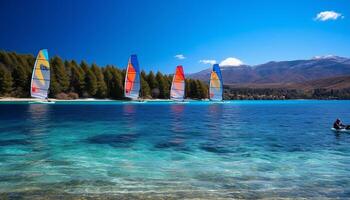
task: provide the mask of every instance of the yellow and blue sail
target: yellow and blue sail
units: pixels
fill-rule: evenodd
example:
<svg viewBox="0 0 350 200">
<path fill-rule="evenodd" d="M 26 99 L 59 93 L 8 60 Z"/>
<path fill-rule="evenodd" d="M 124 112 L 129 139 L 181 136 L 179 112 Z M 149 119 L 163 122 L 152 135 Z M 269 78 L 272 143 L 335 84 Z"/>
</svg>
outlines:
<svg viewBox="0 0 350 200">
<path fill-rule="evenodd" d="M 182 101 L 184 100 L 185 84 L 185 77 L 184 73 L 183 68 L 180 64 L 179 66 L 177 66 L 173 77 L 170 94 L 170 98 L 173 100 L 178 101 Z"/>
<path fill-rule="evenodd" d="M 47 49 L 44 49 L 40 50 L 36 58 L 33 70 L 31 82 L 31 97 L 36 98 L 44 99 L 48 97 L 49 88 L 50 84 L 50 67 L 48 53 Z"/>
<path fill-rule="evenodd" d="M 141 87 L 140 70 L 138 61 L 136 55 L 131 55 L 129 59 L 127 68 L 126 72 L 124 88 L 124 93 L 125 97 L 135 100 L 139 98 L 140 91 Z"/>
<path fill-rule="evenodd" d="M 223 84 L 221 72 L 220 68 L 218 64 L 214 64 L 213 67 L 210 78 L 209 96 L 210 100 L 215 101 L 222 101 L 223 99 Z"/>
</svg>

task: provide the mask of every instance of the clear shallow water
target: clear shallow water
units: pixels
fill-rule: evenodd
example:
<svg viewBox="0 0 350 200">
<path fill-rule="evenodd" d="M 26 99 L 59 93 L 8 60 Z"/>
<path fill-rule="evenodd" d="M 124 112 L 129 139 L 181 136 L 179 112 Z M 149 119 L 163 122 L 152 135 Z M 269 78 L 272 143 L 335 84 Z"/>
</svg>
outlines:
<svg viewBox="0 0 350 200">
<path fill-rule="evenodd" d="M 0 103 L 0 197 L 22 197 L 31 198 L 46 197 L 53 198 L 98 197 L 103 198 L 112 197 L 136 199 L 179 198 L 205 198 L 210 199 L 251 198 L 308 198 L 313 197 L 350 198 L 350 134 L 337 135 L 330 131 L 333 120 L 338 117 L 350 123 L 350 101 L 297 101 L 233 101 L 222 104 L 211 104 L 207 102 L 192 102 L 187 104 L 153 103 L 98 102 L 94 103 L 79 102 L 69 103 L 57 103 L 53 105 L 18 103 Z"/>
</svg>

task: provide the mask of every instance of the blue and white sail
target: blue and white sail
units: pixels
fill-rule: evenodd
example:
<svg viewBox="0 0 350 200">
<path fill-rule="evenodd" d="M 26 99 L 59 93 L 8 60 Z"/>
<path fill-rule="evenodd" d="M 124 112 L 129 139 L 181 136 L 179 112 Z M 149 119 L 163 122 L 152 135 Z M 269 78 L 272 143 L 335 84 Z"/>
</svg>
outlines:
<svg viewBox="0 0 350 200">
<path fill-rule="evenodd" d="M 214 64 L 213 67 L 210 78 L 209 96 L 210 100 L 215 101 L 222 101 L 223 99 L 223 82 L 220 68 L 218 64 Z"/>
</svg>

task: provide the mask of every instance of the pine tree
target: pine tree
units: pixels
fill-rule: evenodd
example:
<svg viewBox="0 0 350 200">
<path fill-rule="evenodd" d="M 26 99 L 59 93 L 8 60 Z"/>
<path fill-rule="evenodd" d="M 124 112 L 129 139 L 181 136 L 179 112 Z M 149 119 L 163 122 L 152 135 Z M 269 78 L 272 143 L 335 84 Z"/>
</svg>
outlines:
<svg viewBox="0 0 350 200">
<path fill-rule="evenodd" d="M 104 77 L 100 67 L 99 68 L 96 64 L 92 64 L 92 68 L 91 69 L 94 74 L 96 77 L 97 82 L 97 86 L 96 97 L 101 98 L 106 98 L 107 91 L 107 87 L 105 81 L 104 82 Z"/>
<path fill-rule="evenodd" d="M 144 70 L 143 72 L 142 70 L 141 75 L 141 88 L 142 98 L 150 98 L 151 96 L 151 90 L 148 84 L 147 80 L 147 76 Z"/>
<path fill-rule="evenodd" d="M 70 79 L 72 75 L 71 70 L 72 66 L 71 62 L 70 62 L 67 60 L 64 61 L 65 70 L 69 80 L 69 84 L 70 82 Z M 70 84 L 69 85 L 68 90 L 69 92 L 71 88 L 70 89 Z"/>
<path fill-rule="evenodd" d="M 106 85 L 107 91 L 106 90 L 107 96 L 109 98 L 113 97 L 111 96 L 112 80 L 113 76 L 111 70 L 113 69 L 109 66 L 106 66 L 106 68 L 104 68 L 103 73 L 104 77 L 104 81 Z"/>
<path fill-rule="evenodd" d="M 94 74 L 91 69 L 88 69 L 85 76 L 85 81 L 86 91 L 88 95 L 88 96 L 92 97 L 92 96 L 96 95 L 97 90 L 98 88 L 96 76 Z"/>
<path fill-rule="evenodd" d="M 91 88 L 91 84 L 90 82 L 90 87 L 88 83 L 88 78 L 87 78 L 89 71 L 91 71 L 88 64 L 84 61 L 83 60 L 80 64 L 80 66 L 84 73 L 84 88 L 82 96 L 85 97 L 89 97 L 90 95 L 89 88 Z"/>
<path fill-rule="evenodd" d="M 147 81 L 151 90 L 158 87 L 158 84 L 154 74 L 153 71 L 150 71 L 147 77 Z"/>
<path fill-rule="evenodd" d="M 126 74 L 121 71 L 115 68 L 112 69 L 114 69 L 113 74 L 113 80 L 115 84 L 114 83 L 115 89 L 114 88 L 115 97 L 118 98 L 119 98 L 119 99 L 124 97 L 124 87 L 123 82 L 124 84 L 124 79 L 123 74 Z"/>
<path fill-rule="evenodd" d="M 29 82 L 28 80 L 29 78 L 23 66 L 19 65 L 18 65 L 14 68 L 13 73 L 13 75 L 15 90 L 16 95 L 20 97 L 27 97 L 29 96 L 30 86 L 28 83 Z"/>
<path fill-rule="evenodd" d="M 201 84 L 200 85 L 202 93 L 201 99 L 205 99 L 209 98 L 209 90 L 208 85 L 204 83 L 201 81 L 200 82 Z"/>
<path fill-rule="evenodd" d="M 170 81 L 169 76 L 165 75 L 164 76 L 164 82 L 165 80 L 164 89 L 165 89 L 164 93 L 164 97 L 167 99 L 171 98 L 170 97 L 170 93 L 171 87 L 172 78 Z"/>
<path fill-rule="evenodd" d="M 1 51 L 0 52 L 0 59 L 1 61 L 5 66 L 6 67 L 9 69 L 10 67 L 14 67 L 14 63 L 13 65 L 12 61 L 7 52 Z"/>
<path fill-rule="evenodd" d="M 108 93 L 108 97 L 110 97 L 114 99 L 120 99 L 123 97 L 122 72 L 119 70 L 111 66 L 107 66 L 104 72 L 104 76 L 106 84 L 108 89 L 107 88 Z"/>
<path fill-rule="evenodd" d="M 89 69 L 89 65 L 83 60 L 80 64 L 80 66 L 85 73 L 87 73 Z"/>
<path fill-rule="evenodd" d="M 185 79 L 185 97 L 187 98 L 191 98 L 190 84 L 190 80 L 189 79 Z"/>
<path fill-rule="evenodd" d="M 61 58 L 56 56 L 52 58 L 50 63 L 51 71 L 51 72 L 53 71 L 57 82 L 60 87 L 59 86 L 60 91 L 58 92 L 67 92 L 69 88 L 70 83 L 69 82 L 69 78 L 64 64 Z"/>
<path fill-rule="evenodd" d="M 207 98 L 206 88 L 203 82 L 199 80 L 196 80 L 196 85 L 197 97 L 198 99 L 202 99 Z"/>
<path fill-rule="evenodd" d="M 12 90 L 12 86 L 13 82 L 11 73 L 8 71 L 2 63 L 0 63 L 0 95 L 5 96 L 10 94 Z"/>
<path fill-rule="evenodd" d="M 163 75 L 159 72 L 157 72 L 156 76 L 157 84 L 158 82 L 159 96 L 157 97 L 162 98 L 166 98 L 166 87 L 167 85 L 165 80 L 164 79 Z"/>
<path fill-rule="evenodd" d="M 8 55 L 11 60 L 12 65 L 15 66 L 20 65 L 19 61 L 17 59 L 16 53 L 12 52 L 9 52 Z M 26 66 L 21 65 L 24 67 Z"/>
<path fill-rule="evenodd" d="M 74 61 L 71 61 L 69 65 L 70 67 L 70 75 L 71 73 L 70 82 L 70 91 L 77 93 L 80 97 L 81 96 L 83 95 L 84 87 L 84 71 L 79 67 L 77 63 L 73 60 Z"/>
<path fill-rule="evenodd" d="M 48 96 L 51 98 L 55 98 L 57 94 L 59 94 L 61 92 L 61 88 L 59 84 L 56 79 L 56 76 L 54 75 L 54 71 L 50 71 L 51 75 L 50 84 Z"/>
<path fill-rule="evenodd" d="M 190 97 L 193 98 L 198 98 L 197 83 L 196 81 L 191 79 L 190 82 Z"/>
</svg>

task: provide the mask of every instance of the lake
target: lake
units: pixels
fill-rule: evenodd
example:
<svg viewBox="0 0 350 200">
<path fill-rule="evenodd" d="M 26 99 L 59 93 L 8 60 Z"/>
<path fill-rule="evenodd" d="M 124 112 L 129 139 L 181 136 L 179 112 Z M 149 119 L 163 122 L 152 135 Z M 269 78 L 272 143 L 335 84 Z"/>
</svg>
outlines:
<svg viewBox="0 0 350 200">
<path fill-rule="evenodd" d="M 118 102 L 59 102 L 55 104 L 0 103 L 0 197 L 14 199 L 24 197 L 28 199 L 47 198 L 78 198 L 162 199 L 193 198 L 207 199 L 258 198 L 350 198 L 350 134 L 335 134 L 330 129 L 334 120 L 338 117 L 350 124 L 350 101 L 289 100 L 287 101 L 231 101 L 221 104 L 215 104 L 208 102 L 193 102 L 185 104 L 178 104 L 166 102 L 138 103 Z"/>
</svg>

